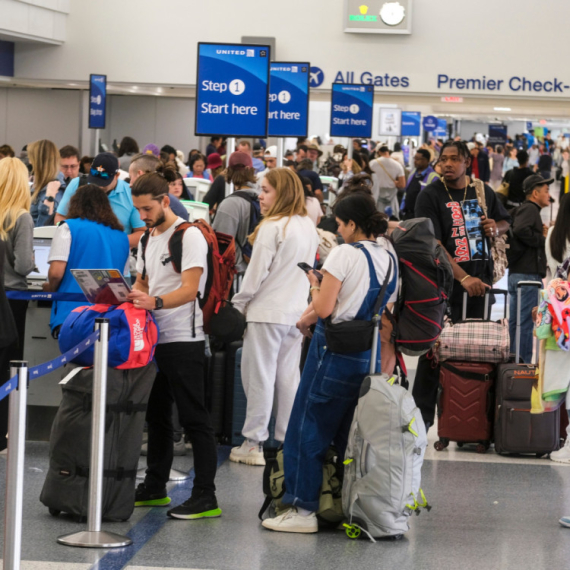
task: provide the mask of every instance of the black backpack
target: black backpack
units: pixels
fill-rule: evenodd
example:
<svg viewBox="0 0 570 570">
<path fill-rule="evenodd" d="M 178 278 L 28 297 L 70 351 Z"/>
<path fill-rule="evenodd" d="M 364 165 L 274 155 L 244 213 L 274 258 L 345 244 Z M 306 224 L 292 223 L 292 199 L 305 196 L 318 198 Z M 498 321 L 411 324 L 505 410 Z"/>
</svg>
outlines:
<svg viewBox="0 0 570 570">
<path fill-rule="evenodd" d="M 399 261 L 401 284 L 399 299 L 393 316 L 388 310 L 385 315 L 392 321 L 394 329 L 393 336 L 396 346 L 402 353 L 412 356 L 418 356 L 426 353 L 432 348 L 440 334 L 453 286 L 453 272 L 446 251 L 436 240 L 432 221 L 427 218 L 417 218 L 401 222 L 391 235 Z"/>
<path fill-rule="evenodd" d="M 229 195 L 228 198 L 239 197 L 246 200 L 250 205 L 250 214 L 248 232 L 248 236 L 251 235 L 259 223 L 261 216 L 259 200 L 257 196 L 247 191 L 236 191 Z M 238 243 L 245 261 L 248 264 L 252 254 L 252 246 L 246 237 L 245 243 Z"/>
</svg>

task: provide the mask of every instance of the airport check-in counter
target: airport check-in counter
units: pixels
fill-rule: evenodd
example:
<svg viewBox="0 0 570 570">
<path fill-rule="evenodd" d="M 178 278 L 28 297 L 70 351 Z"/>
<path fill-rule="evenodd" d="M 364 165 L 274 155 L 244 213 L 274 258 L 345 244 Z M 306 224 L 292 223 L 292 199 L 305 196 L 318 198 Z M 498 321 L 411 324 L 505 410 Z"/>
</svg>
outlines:
<svg viewBox="0 0 570 570">
<path fill-rule="evenodd" d="M 67 374 L 67 367 L 55 371 L 30 382 L 28 392 L 28 439 L 45 440 L 49 439 L 49 432 L 53 418 L 61 401 L 61 387 L 59 383 L 63 375 Z M 52 305 L 52 301 L 29 301 L 26 319 L 24 346 L 24 358 L 30 367 L 52 360 L 61 354 L 57 341 L 52 337 L 49 325 Z M 47 272 L 49 268 L 47 261 L 52 240 L 56 230 L 55 226 L 34 228 L 34 250 L 37 272 L 31 273 L 28 277 L 28 288 L 31 292 L 36 291 L 41 292 L 43 283 L 47 280 Z"/>
</svg>

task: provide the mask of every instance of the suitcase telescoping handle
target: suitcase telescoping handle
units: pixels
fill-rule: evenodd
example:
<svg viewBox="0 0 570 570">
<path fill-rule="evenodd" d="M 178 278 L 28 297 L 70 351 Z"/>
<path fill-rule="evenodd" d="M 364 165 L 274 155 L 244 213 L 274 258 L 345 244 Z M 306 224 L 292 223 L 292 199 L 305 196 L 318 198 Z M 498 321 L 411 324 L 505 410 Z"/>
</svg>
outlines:
<svg viewBox="0 0 570 570">
<path fill-rule="evenodd" d="M 504 318 L 507 318 L 507 307 L 508 291 L 501 289 L 487 289 L 485 295 L 485 303 L 483 316 L 483 320 L 491 321 L 491 310 L 489 302 L 490 296 L 491 294 L 498 295 L 503 295 L 505 298 Z M 468 295 L 467 291 L 464 291 L 463 299 L 462 316 L 462 321 L 465 321 L 467 317 L 467 305 Z"/>
<path fill-rule="evenodd" d="M 370 375 L 374 375 L 377 372 L 376 367 L 378 357 L 381 316 L 377 314 L 373 316 L 372 321 L 374 325 L 374 329 L 372 346 L 370 358 L 370 367 L 369 369 Z"/>
<path fill-rule="evenodd" d="M 521 281 L 517 283 L 517 299 L 516 322 L 516 358 L 515 362 L 518 364 L 520 361 L 521 328 L 522 288 L 525 287 L 533 287 L 537 289 L 537 305 L 539 300 L 540 291 L 543 287 L 543 283 L 540 281 Z M 536 352 L 538 360 L 538 347 Z M 538 344 L 538 337 L 537 339 L 537 346 Z"/>
</svg>

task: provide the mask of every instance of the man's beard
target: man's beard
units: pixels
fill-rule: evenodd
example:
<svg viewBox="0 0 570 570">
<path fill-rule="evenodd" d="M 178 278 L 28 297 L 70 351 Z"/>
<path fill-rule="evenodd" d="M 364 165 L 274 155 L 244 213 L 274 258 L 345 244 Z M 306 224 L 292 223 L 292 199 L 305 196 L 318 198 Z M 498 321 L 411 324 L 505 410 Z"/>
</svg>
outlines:
<svg viewBox="0 0 570 570">
<path fill-rule="evenodd" d="M 149 228 L 154 228 L 159 226 L 165 222 L 166 220 L 164 213 L 157 219 L 157 220 L 149 225 L 147 224 Z"/>
</svg>

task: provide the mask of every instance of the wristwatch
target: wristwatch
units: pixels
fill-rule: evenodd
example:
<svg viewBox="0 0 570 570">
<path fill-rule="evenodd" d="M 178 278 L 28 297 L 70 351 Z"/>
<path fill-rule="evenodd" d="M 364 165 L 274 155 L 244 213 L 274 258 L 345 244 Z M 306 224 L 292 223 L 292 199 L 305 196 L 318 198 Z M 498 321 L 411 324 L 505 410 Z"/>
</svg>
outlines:
<svg viewBox="0 0 570 570">
<path fill-rule="evenodd" d="M 45 199 L 45 201 L 50 202 L 54 202 L 55 200 L 53 196 L 47 196 Z"/>
<path fill-rule="evenodd" d="M 157 296 L 155 296 L 155 310 L 158 310 L 163 308 L 163 300 L 161 297 Z"/>
</svg>

